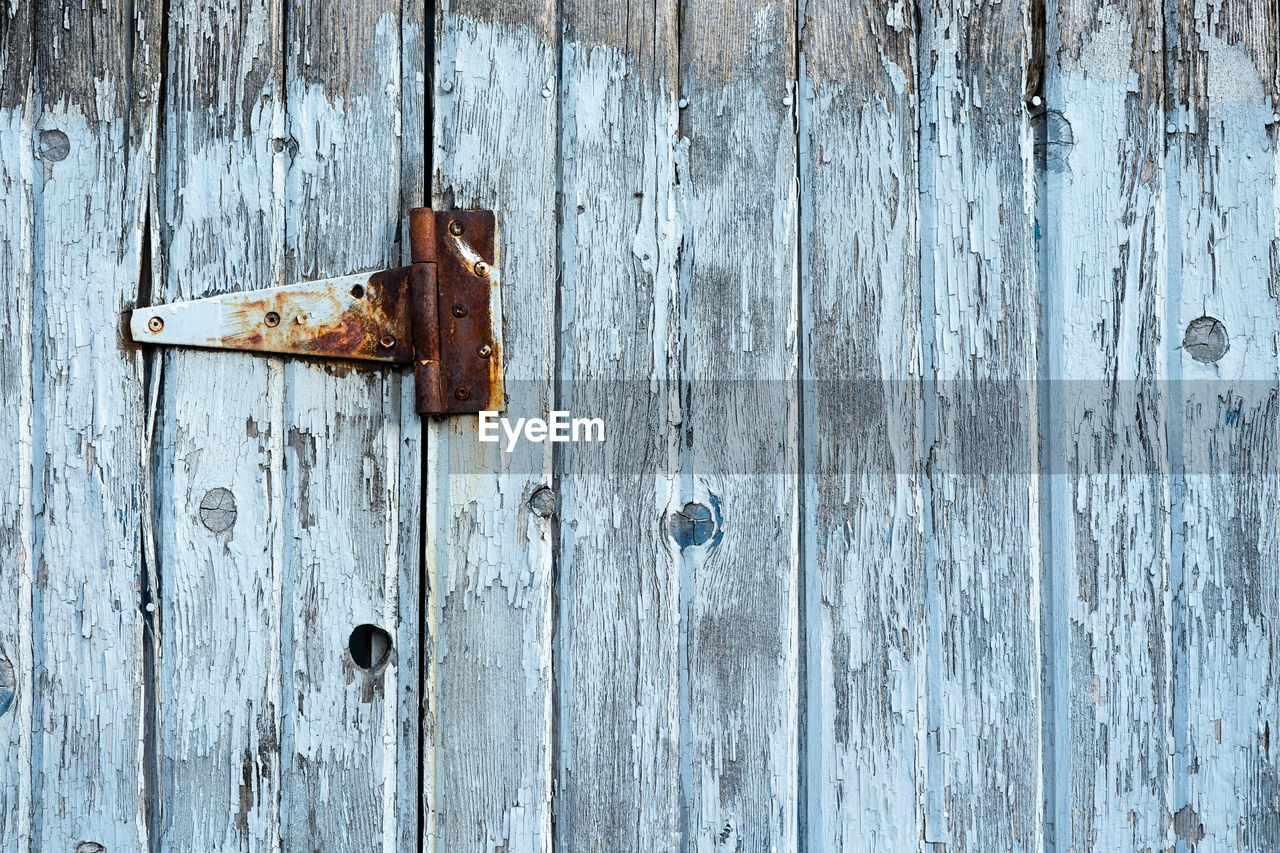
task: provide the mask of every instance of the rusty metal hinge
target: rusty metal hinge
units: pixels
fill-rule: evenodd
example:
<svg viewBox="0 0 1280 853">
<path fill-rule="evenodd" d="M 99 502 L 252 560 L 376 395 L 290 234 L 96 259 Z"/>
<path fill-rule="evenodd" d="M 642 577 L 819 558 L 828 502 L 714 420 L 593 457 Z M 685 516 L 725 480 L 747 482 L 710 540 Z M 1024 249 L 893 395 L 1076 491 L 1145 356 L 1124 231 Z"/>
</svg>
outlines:
<svg viewBox="0 0 1280 853">
<path fill-rule="evenodd" d="M 411 266 L 136 309 L 130 319 L 130 335 L 139 343 L 266 352 L 415 364 L 416 411 L 433 416 L 503 409 L 501 328 L 495 246 L 495 217 L 493 211 L 436 211 L 419 207 L 410 212 Z"/>
</svg>

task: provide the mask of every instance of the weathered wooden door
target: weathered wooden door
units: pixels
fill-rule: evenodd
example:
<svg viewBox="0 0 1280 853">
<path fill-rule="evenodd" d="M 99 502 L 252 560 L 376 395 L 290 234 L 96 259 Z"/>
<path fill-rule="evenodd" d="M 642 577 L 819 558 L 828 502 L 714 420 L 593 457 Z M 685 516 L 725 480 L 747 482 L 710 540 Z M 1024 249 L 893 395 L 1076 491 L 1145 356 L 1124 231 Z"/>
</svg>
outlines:
<svg viewBox="0 0 1280 853">
<path fill-rule="evenodd" d="M 365 0 L 359 3 L 263 0 L 13 0 L 0 9 L 0 274 L 4 283 L 0 488 L 0 851 L 106 850 L 807 851 L 1277 850 L 1280 840 L 1276 621 L 1280 614 L 1276 287 L 1280 277 L 1280 21 L 1274 0 L 1024 0 L 904 3 L 675 0 Z M 547 417 L 554 409 L 605 420 L 604 443 L 479 442 L 476 418 L 421 420 L 414 414 L 412 375 L 401 370 L 237 353 L 138 349 L 122 334 L 128 309 L 405 263 L 407 210 L 421 204 L 497 211 L 508 417 Z"/>
</svg>

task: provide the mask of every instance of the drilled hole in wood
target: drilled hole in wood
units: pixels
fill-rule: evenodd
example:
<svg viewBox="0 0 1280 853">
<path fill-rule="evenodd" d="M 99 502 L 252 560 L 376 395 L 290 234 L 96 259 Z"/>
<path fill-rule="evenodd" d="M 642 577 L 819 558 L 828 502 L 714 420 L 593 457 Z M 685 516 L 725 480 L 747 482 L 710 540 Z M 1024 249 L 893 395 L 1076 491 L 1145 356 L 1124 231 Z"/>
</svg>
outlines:
<svg viewBox="0 0 1280 853">
<path fill-rule="evenodd" d="M 1225 327 L 1218 319 L 1206 315 L 1191 321 L 1185 332 L 1182 346 L 1198 363 L 1213 363 L 1220 359 L 1229 347 L 1228 339 Z"/>
<path fill-rule="evenodd" d="M 354 663 L 363 670 L 372 671 L 382 668 L 389 661 L 392 649 L 392 640 L 388 632 L 377 626 L 369 624 L 360 624 L 352 631 L 349 638 L 348 649 Z"/>
</svg>

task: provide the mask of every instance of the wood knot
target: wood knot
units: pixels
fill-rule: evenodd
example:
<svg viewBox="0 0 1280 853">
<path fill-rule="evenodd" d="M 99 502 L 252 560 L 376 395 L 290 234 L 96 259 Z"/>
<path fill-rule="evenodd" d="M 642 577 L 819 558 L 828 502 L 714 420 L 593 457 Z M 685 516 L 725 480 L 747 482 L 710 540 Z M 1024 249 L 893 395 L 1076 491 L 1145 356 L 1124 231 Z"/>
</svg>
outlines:
<svg viewBox="0 0 1280 853">
<path fill-rule="evenodd" d="M 68 156 L 70 145 L 67 135 L 62 131 L 54 129 L 41 132 L 39 137 L 40 145 L 40 158 L 47 162 L 59 162 Z"/>
<path fill-rule="evenodd" d="M 211 531 L 217 533 L 227 530 L 234 525 L 237 515 L 236 503 L 233 495 L 227 488 L 217 487 L 206 492 L 199 507 L 199 516 L 203 525 Z"/>
<path fill-rule="evenodd" d="M 1188 326 L 1184 335 L 1182 346 L 1195 361 L 1203 363 L 1213 363 L 1220 359 L 1230 347 L 1225 327 L 1217 318 L 1202 316 L 1192 321 Z"/>
<path fill-rule="evenodd" d="M 689 502 L 680 511 L 669 515 L 667 521 L 668 533 L 682 550 L 690 546 L 699 546 L 713 540 L 718 541 L 719 513 L 706 505 Z"/>
<path fill-rule="evenodd" d="M 13 666 L 7 657 L 0 650 L 0 715 L 4 715 L 11 706 L 16 695 L 16 680 Z"/>
<path fill-rule="evenodd" d="M 533 493 L 528 502 L 531 509 L 536 515 L 546 518 L 551 516 L 556 512 L 557 498 L 556 493 L 550 488 L 545 486 L 538 489 Z"/>
</svg>

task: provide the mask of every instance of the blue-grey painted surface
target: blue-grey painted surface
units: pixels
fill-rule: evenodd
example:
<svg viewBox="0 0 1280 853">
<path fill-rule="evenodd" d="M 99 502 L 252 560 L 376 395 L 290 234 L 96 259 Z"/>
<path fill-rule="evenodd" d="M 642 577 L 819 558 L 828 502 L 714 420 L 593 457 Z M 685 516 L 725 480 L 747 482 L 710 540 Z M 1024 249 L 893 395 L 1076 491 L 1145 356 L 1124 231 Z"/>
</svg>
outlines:
<svg viewBox="0 0 1280 853">
<path fill-rule="evenodd" d="M 1280 609 L 1277 298 L 1280 287 L 1280 13 L 1272 0 L 1015 0 L 999 3 L 838 0 L 445 0 L 441 3 L 174 3 L 10 4 L 0 11 L 0 268 L 8 277 L 0 371 L 11 450 L 0 465 L 0 850 L 93 850 L 770 851 L 1269 851 L 1280 849 L 1280 703 L 1273 632 Z M 148 354 L 119 346 L 118 317 L 134 300 L 169 301 L 399 263 L 405 210 L 421 202 L 497 209 L 509 417 L 605 417 L 605 445 L 479 444 L 473 419 L 418 421 L 400 373 L 227 353 Z M 357 624 L 387 630 L 387 664 L 364 671 L 346 647 Z"/>
</svg>

